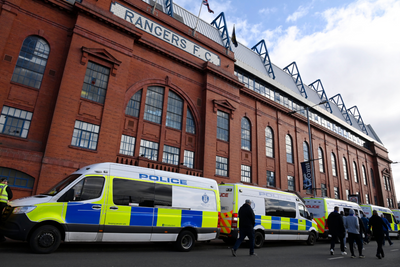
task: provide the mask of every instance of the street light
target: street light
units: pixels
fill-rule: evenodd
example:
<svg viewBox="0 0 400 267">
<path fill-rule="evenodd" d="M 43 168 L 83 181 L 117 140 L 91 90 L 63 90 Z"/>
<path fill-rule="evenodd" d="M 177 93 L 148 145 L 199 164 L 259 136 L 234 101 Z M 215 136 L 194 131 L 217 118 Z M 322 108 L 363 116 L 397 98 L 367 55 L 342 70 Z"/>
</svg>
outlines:
<svg viewBox="0 0 400 267">
<path fill-rule="evenodd" d="M 312 140 L 311 129 L 309 115 L 309 109 L 314 107 L 320 105 L 324 104 L 328 102 L 328 100 L 324 100 L 319 103 L 312 106 L 311 107 L 307 106 L 306 107 L 306 112 L 308 128 L 309 141 L 310 151 L 310 159 L 311 171 L 312 187 L 314 199 L 316 196 L 315 180 L 314 167 L 313 151 Z M 297 111 L 292 111 L 287 114 L 291 114 L 290 115 L 297 113 Z"/>
</svg>

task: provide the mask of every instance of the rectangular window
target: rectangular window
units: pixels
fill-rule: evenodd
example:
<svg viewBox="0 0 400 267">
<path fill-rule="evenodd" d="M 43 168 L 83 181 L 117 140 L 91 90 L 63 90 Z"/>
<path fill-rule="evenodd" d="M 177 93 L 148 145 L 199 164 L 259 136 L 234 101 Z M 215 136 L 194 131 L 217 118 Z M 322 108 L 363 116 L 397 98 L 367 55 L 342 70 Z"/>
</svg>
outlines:
<svg viewBox="0 0 400 267">
<path fill-rule="evenodd" d="M 166 126 L 181 130 L 182 118 L 183 106 L 183 102 L 181 98 L 177 95 L 171 91 L 169 91 L 168 96 L 167 114 L 166 119 Z"/>
<path fill-rule="evenodd" d="M 155 142 L 144 140 L 142 138 L 140 146 L 140 153 L 139 151 L 140 156 L 145 157 L 151 160 L 157 161 L 158 159 L 158 150 L 159 144 Z"/>
<path fill-rule="evenodd" d="M 370 204 L 369 195 L 367 194 L 366 193 L 365 198 L 366 204 Z"/>
<path fill-rule="evenodd" d="M 194 168 L 194 152 L 185 150 L 184 153 L 184 165 L 189 168 Z"/>
<path fill-rule="evenodd" d="M 229 115 L 226 113 L 218 110 L 217 113 L 217 139 L 219 139 L 225 141 L 229 141 Z"/>
<path fill-rule="evenodd" d="M 327 197 L 327 193 L 326 184 L 321 184 L 321 191 L 322 197 Z"/>
<path fill-rule="evenodd" d="M 126 135 L 122 135 L 121 138 L 120 150 L 119 153 L 122 154 L 132 156 L 134 156 L 135 142 L 135 137 L 128 136 Z"/>
<path fill-rule="evenodd" d="M 164 163 L 172 164 L 174 165 L 178 165 L 179 163 L 179 148 L 174 147 L 166 145 L 164 145 L 163 160 Z"/>
<path fill-rule="evenodd" d="M 265 198 L 265 215 L 268 216 L 282 217 L 295 218 L 296 216 L 296 206 L 295 202 L 293 202 L 282 200 L 275 199 Z"/>
<path fill-rule="evenodd" d="M 216 175 L 224 176 L 227 177 L 228 175 L 228 159 L 223 157 L 216 156 Z"/>
<path fill-rule="evenodd" d="M 152 122 L 160 124 L 161 122 L 163 104 L 164 92 L 164 88 L 160 87 L 150 86 L 147 90 L 145 108 L 144 119 Z"/>
<path fill-rule="evenodd" d="M 241 166 L 241 180 L 242 182 L 251 183 L 251 168 L 250 166 L 242 165 Z"/>
<path fill-rule="evenodd" d="M 135 117 L 137 117 L 139 116 L 140 106 L 141 102 L 142 90 L 139 90 L 130 100 L 126 108 L 125 114 Z"/>
<path fill-rule="evenodd" d="M 295 191 L 295 181 L 293 176 L 287 176 L 288 182 L 288 190 L 293 191 Z"/>
<path fill-rule="evenodd" d="M 0 118 L 0 133 L 8 135 L 26 138 L 28 134 L 31 122 L 32 117 L 32 113 L 27 111 L 22 110 L 6 106 L 3 106 L 2 112 Z"/>
<path fill-rule="evenodd" d="M 76 119 L 72 140 L 71 145 L 74 146 L 81 147 L 93 150 L 96 150 L 97 146 L 99 131 L 100 126 L 81 121 L 77 120 Z"/>
<path fill-rule="evenodd" d="M 340 196 L 338 187 L 334 187 L 334 198 L 336 199 L 340 199 Z"/>
<path fill-rule="evenodd" d="M 95 63 L 89 61 L 88 64 L 81 93 L 81 97 L 103 104 L 104 104 L 104 101 L 106 93 L 108 82 L 110 71 L 109 69 Z"/>
<path fill-rule="evenodd" d="M 271 171 L 267 171 L 267 186 L 274 187 L 276 187 L 275 178 L 275 173 Z"/>
<path fill-rule="evenodd" d="M 346 194 L 346 200 L 349 200 L 349 190 L 347 189 L 345 190 Z"/>
</svg>

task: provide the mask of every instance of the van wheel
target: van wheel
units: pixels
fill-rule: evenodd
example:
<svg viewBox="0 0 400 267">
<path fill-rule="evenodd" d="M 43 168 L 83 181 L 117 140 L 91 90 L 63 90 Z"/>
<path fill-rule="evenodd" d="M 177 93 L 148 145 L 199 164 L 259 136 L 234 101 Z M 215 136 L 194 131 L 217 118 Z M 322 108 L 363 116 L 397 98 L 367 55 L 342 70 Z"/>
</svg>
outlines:
<svg viewBox="0 0 400 267">
<path fill-rule="evenodd" d="M 36 229 L 30 237 L 29 242 L 31 250 L 36 253 L 45 254 L 50 253 L 54 251 L 59 247 L 61 240 L 61 236 L 60 232 L 55 226 L 49 225 L 45 225 Z"/>
<path fill-rule="evenodd" d="M 192 248 L 194 246 L 195 240 L 194 235 L 189 231 L 182 231 L 179 235 L 176 241 L 175 245 L 177 250 L 183 252 L 189 252 Z"/>
<path fill-rule="evenodd" d="M 316 234 L 313 232 L 312 231 L 309 235 L 309 236 L 307 240 L 307 244 L 310 245 L 314 245 L 316 241 Z"/>
<path fill-rule="evenodd" d="M 263 246 L 264 240 L 264 234 L 262 232 L 258 231 L 256 231 L 255 234 L 255 248 L 261 248 Z"/>
</svg>

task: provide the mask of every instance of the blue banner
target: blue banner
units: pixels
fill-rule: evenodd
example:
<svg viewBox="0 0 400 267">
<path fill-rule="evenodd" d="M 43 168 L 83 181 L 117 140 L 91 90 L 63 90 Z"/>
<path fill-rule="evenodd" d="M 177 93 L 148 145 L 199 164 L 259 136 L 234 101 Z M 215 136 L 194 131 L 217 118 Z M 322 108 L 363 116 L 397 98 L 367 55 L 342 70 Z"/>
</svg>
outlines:
<svg viewBox="0 0 400 267">
<path fill-rule="evenodd" d="M 312 181 L 311 166 L 310 161 L 306 162 L 302 162 L 301 164 L 303 175 L 303 189 L 306 190 L 311 190 L 312 188 Z"/>
</svg>

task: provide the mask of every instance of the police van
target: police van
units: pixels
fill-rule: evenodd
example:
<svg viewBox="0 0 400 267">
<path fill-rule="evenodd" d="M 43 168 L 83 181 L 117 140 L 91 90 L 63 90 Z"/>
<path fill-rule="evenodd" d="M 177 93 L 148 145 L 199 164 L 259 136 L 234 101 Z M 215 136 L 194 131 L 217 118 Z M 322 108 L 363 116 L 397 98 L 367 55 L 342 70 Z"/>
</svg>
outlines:
<svg viewBox="0 0 400 267">
<path fill-rule="evenodd" d="M 57 249 L 61 241 L 70 242 L 175 242 L 176 248 L 180 251 L 190 251 L 196 241 L 207 241 L 217 238 L 219 233 L 218 224 L 218 215 L 220 208 L 218 186 L 215 180 L 151 169 L 112 163 L 99 163 L 82 168 L 70 175 L 47 192 L 42 194 L 12 201 L 4 214 L 0 230 L 6 237 L 17 240 L 28 241 L 32 250 L 37 253 L 50 253 Z"/>
<path fill-rule="evenodd" d="M 344 216 L 349 216 L 349 210 L 352 209 L 358 212 L 358 216 L 361 217 L 362 213 L 362 208 L 358 204 L 354 202 L 337 199 L 333 199 L 325 197 L 317 198 L 306 197 L 304 198 L 306 205 L 308 209 L 312 214 L 316 222 L 318 227 L 318 231 L 320 236 L 326 238 L 329 234 L 329 230 L 326 221 L 330 213 L 334 211 L 335 206 L 339 207 L 339 212 L 343 212 Z"/>
<path fill-rule="evenodd" d="M 240 223 L 238 216 L 239 209 L 244 204 L 246 199 L 251 199 L 251 206 L 255 214 L 255 247 L 258 248 L 262 247 L 265 240 L 303 240 L 313 246 L 318 237 L 316 225 L 302 201 L 294 194 L 286 192 L 241 184 L 220 184 L 219 187 L 221 203 L 220 224 L 221 231 L 220 236 L 226 243 L 233 243 L 238 237 L 238 231 Z"/>
<path fill-rule="evenodd" d="M 383 214 L 386 219 L 387 219 L 391 226 L 391 228 L 389 232 L 389 236 L 392 237 L 396 237 L 398 240 L 400 236 L 399 227 L 397 223 L 394 215 L 392 211 L 388 208 L 374 205 L 370 204 L 363 204 L 361 205 L 360 205 L 364 212 L 367 218 L 370 218 L 373 214 L 373 210 L 377 210 L 379 217 Z"/>
<path fill-rule="evenodd" d="M 396 220 L 396 223 L 399 224 L 400 224 L 400 209 L 391 209 Z"/>
</svg>

